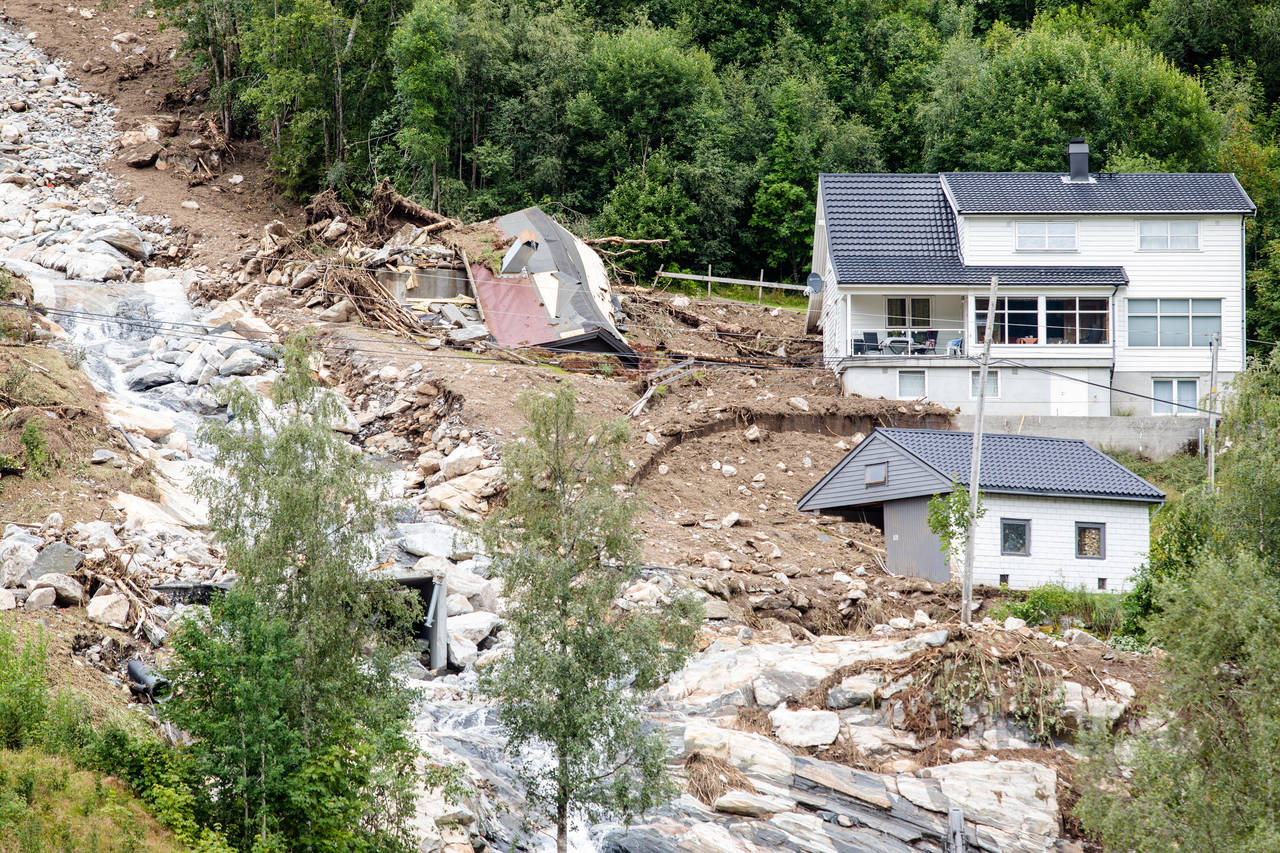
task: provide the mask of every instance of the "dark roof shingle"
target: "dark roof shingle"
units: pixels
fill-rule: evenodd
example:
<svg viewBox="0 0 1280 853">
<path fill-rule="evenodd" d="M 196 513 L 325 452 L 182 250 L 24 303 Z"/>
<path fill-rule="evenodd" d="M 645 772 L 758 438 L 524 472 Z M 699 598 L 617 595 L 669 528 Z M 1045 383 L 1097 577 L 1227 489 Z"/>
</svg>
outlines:
<svg viewBox="0 0 1280 853">
<path fill-rule="evenodd" d="M 1007 286 L 1116 286 L 1128 283 L 1123 267 L 1043 266 L 969 266 L 961 262 L 955 218 L 938 174 L 822 174 L 819 180 L 832 264 L 839 283 L 986 285 L 994 274 Z"/>
<path fill-rule="evenodd" d="M 1164 498 L 1163 492 L 1082 440 L 1005 434 L 984 434 L 980 472 L 980 490 L 993 492 L 1037 494 L 1161 502 Z M 879 433 L 942 474 L 967 486 L 969 481 L 973 435 L 968 432 L 897 428 L 877 428 L 873 433 Z"/>
<path fill-rule="evenodd" d="M 1232 173 L 1097 173 L 1089 183 L 1064 181 L 1062 173 L 945 173 L 941 176 L 959 214 L 1096 214 L 1111 213 L 1134 214 L 1190 213 L 1253 214 L 1257 209 Z"/>
</svg>

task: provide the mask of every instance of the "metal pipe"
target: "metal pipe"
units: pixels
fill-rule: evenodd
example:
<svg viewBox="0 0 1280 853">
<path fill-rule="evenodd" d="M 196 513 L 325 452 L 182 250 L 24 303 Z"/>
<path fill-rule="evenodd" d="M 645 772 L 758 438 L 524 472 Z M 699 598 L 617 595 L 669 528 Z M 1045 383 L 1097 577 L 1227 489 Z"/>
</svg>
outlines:
<svg viewBox="0 0 1280 853">
<path fill-rule="evenodd" d="M 129 661 L 127 665 L 127 671 L 130 681 L 130 689 L 135 693 L 144 695 L 153 701 L 161 701 L 168 697 L 171 691 L 171 685 L 165 678 L 141 660 L 134 659 Z"/>
</svg>

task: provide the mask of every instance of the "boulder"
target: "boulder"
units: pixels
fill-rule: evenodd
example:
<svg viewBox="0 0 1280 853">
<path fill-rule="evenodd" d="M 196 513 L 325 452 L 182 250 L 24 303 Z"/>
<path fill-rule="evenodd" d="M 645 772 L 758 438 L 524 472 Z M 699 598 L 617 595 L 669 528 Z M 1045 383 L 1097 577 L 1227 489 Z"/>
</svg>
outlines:
<svg viewBox="0 0 1280 853">
<path fill-rule="evenodd" d="M 146 168 L 153 165 L 161 151 L 161 147 L 157 142 L 144 141 L 137 144 L 128 146 L 121 151 L 119 159 L 129 166 L 135 168 Z"/>
<path fill-rule="evenodd" d="M 883 677 L 877 670 L 861 674 L 847 677 L 828 691 L 827 707 L 838 711 L 871 702 L 874 698 L 876 691 L 883 682 Z"/>
<path fill-rule="evenodd" d="M 450 593 L 446 599 L 446 608 L 448 617 L 452 617 L 473 612 L 474 608 L 466 597 L 458 593 Z"/>
<path fill-rule="evenodd" d="M 94 451 L 89 460 L 91 464 L 98 465 L 117 462 L 120 457 L 112 450 L 105 448 L 99 448 Z"/>
<path fill-rule="evenodd" d="M 49 572 L 36 579 L 34 589 L 38 590 L 48 588 L 55 590 L 57 603 L 63 605 L 79 605 L 83 598 L 83 589 L 80 583 L 66 574 L 55 572 Z"/>
<path fill-rule="evenodd" d="M 89 603 L 87 607 L 87 615 L 90 620 L 105 625 L 124 625 L 129 621 L 130 607 L 130 602 L 125 596 L 117 593 L 97 594 Z"/>
<path fill-rule="evenodd" d="M 14 610 L 17 606 L 17 601 L 14 593 L 7 589 L 0 588 L 0 611 Z"/>
<path fill-rule="evenodd" d="M 476 645 L 463 637 L 450 633 L 447 649 L 449 666 L 462 669 L 476 661 L 479 653 Z"/>
<path fill-rule="evenodd" d="M 38 559 L 38 550 L 29 543 L 10 538 L 0 542 L 0 587 L 16 587 L 21 585 L 27 576 L 28 572 Z"/>
<path fill-rule="evenodd" d="M 795 801 L 779 797 L 739 790 L 730 790 L 715 800 L 712 807 L 715 811 L 731 814 L 753 817 L 758 817 L 795 809 Z"/>
<path fill-rule="evenodd" d="M 432 522 L 400 525 L 400 530 L 403 534 L 398 543 L 403 550 L 416 557 L 435 556 L 443 556 L 455 561 L 462 561 L 474 556 L 479 551 L 479 543 L 463 531 L 449 525 Z"/>
<path fill-rule="evenodd" d="M 1027 761 L 970 761 L 926 768 L 919 771 L 921 778 L 903 785 L 910 777 L 898 776 L 899 794 L 922 808 L 936 810 L 929 800 L 920 798 L 921 788 L 926 781 L 936 781 L 947 807 L 961 806 L 967 820 L 1020 836 L 1053 841 L 1060 833 L 1055 771 L 1038 763 Z"/>
<path fill-rule="evenodd" d="M 219 376 L 239 376 L 250 375 L 265 366 L 265 359 L 245 347 L 231 353 L 218 369 Z"/>
<path fill-rule="evenodd" d="M 825 745 L 834 742 L 839 734 L 841 727 L 840 717 L 832 711 L 802 710 L 791 711 L 784 706 L 770 712 L 769 717 L 779 741 L 790 746 L 803 747 Z"/>
<path fill-rule="evenodd" d="M 177 377 L 176 372 L 173 366 L 159 361 L 146 361 L 126 374 L 124 378 L 128 388 L 133 391 L 141 391 L 176 381 Z"/>
<path fill-rule="evenodd" d="M 121 280 L 124 276 L 123 266 L 116 258 L 104 253 L 90 252 L 78 252 L 71 255 L 66 263 L 65 272 L 69 279 L 100 282 Z"/>
<path fill-rule="evenodd" d="M 809 403 L 804 398 L 796 396 L 796 397 L 789 398 L 788 403 L 794 408 L 802 412 L 808 412 L 810 409 Z"/>
<path fill-rule="evenodd" d="M 1062 636 L 1063 640 L 1072 645 L 1082 646 L 1101 647 L 1106 645 L 1105 641 L 1081 629 L 1072 628 L 1064 632 Z"/>
<path fill-rule="evenodd" d="M 450 480 L 472 472 L 482 466 L 484 459 L 483 451 L 478 447 L 470 445 L 461 445 L 444 457 L 440 464 L 440 469 L 446 479 Z"/>
<path fill-rule="evenodd" d="M 65 575 L 75 571 L 86 557 L 84 553 L 62 542 L 54 542 L 44 547 L 31 567 L 29 579 L 38 579 L 49 573 Z"/>
<path fill-rule="evenodd" d="M 346 322 L 351 315 L 355 310 L 355 305 L 350 299 L 343 299 L 321 312 L 318 317 L 319 321 L 324 322 L 341 323 Z"/>
<path fill-rule="evenodd" d="M 54 589 L 46 587 L 34 590 L 26 599 L 24 606 L 25 610 L 31 611 L 51 608 L 55 606 L 57 596 Z"/>
<path fill-rule="evenodd" d="M 206 362 L 201 352 L 197 350 L 189 355 L 182 363 L 177 374 L 179 380 L 186 384 L 196 384 L 205 368 Z"/>
<path fill-rule="evenodd" d="M 827 668 L 818 663 L 802 660 L 784 668 L 773 668 L 763 673 L 753 681 L 753 689 L 756 702 L 763 708 L 773 708 L 787 700 L 800 697 L 817 686 L 825 678 L 830 674 Z"/>
<path fill-rule="evenodd" d="M 122 546 L 110 523 L 103 521 L 94 521 L 85 523 L 78 523 L 72 528 L 89 548 L 103 548 L 107 550 L 119 550 Z"/>
<path fill-rule="evenodd" d="M 172 417 L 166 413 L 132 405 L 107 397 L 102 400 L 101 405 L 104 416 L 107 421 L 127 432 L 141 434 L 152 440 L 158 440 L 172 433 L 175 427 Z"/>
<path fill-rule="evenodd" d="M 473 612 L 459 615 L 448 619 L 447 627 L 451 636 L 460 636 L 477 645 L 490 636 L 502 624 L 502 619 L 494 613 L 482 611 Z"/>
</svg>

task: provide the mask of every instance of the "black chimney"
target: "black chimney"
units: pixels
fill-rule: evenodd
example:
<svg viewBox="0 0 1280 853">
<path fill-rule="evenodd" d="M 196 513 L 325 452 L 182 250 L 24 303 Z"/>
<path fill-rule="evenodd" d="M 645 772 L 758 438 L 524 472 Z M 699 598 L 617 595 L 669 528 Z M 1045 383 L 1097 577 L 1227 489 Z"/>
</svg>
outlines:
<svg viewBox="0 0 1280 853">
<path fill-rule="evenodd" d="M 1086 182 L 1090 181 L 1088 158 L 1089 160 L 1089 149 L 1084 137 L 1071 138 L 1068 150 L 1070 169 L 1070 182 Z"/>
</svg>

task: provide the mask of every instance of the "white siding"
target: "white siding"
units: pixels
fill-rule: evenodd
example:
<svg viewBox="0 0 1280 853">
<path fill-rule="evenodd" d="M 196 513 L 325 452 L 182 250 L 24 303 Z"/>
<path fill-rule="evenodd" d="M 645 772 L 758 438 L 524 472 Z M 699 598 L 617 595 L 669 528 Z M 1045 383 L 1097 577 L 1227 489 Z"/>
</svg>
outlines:
<svg viewBox="0 0 1280 853">
<path fill-rule="evenodd" d="M 974 264 L 1124 266 L 1131 283 L 1118 294 L 1115 314 L 1116 372 L 1208 371 L 1210 355 L 1207 348 L 1151 348 L 1131 349 L 1127 347 L 1126 298 L 1219 298 L 1223 299 L 1221 372 L 1228 375 L 1243 370 L 1243 274 L 1242 216 L 1202 217 L 1073 216 L 1056 218 L 1077 222 L 1077 252 L 1020 252 L 1015 250 L 1015 217 L 964 217 L 965 225 L 960 231 L 965 263 Z M 1200 249 L 1192 251 L 1139 251 L 1138 246 L 1138 224 L 1139 219 L 1192 219 L 1199 221 Z M 1041 220 L 1052 218 L 1028 216 L 1020 219 Z"/>
<path fill-rule="evenodd" d="M 1107 592 L 1118 592 L 1128 588 L 1132 574 L 1145 561 L 1150 546 L 1148 505 L 1131 502 L 1008 495 L 983 495 L 985 514 L 978 524 L 975 536 L 975 583 L 997 586 L 1002 573 L 1009 575 L 1009 586 L 1014 589 L 1025 589 L 1042 584 L 1053 583 L 1097 591 L 1097 578 L 1107 578 Z M 1029 556 L 1002 556 L 1000 545 L 1000 518 L 1031 520 Z M 1079 522 L 1105 523 L 1105 559 L 1087 559 L 1075 557 L 1075 523 Z"/>
</svg>

